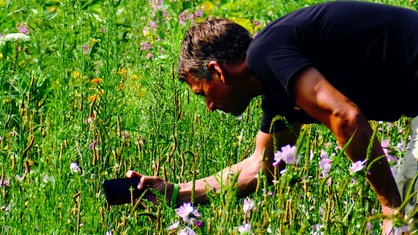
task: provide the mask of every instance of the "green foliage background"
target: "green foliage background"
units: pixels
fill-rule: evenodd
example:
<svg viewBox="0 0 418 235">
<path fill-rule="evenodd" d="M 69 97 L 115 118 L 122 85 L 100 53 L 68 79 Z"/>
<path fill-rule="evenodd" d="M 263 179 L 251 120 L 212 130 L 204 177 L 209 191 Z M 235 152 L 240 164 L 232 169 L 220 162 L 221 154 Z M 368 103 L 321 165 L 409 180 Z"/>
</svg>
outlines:
<svg viewBox="0 0 418 235">
<path fill-rule="evenodd" d="M 16 33 L 18 27 L 25 26 L 29 30 L 30 42 L 8 42 L 0 48 L 0 213 L 0 234 L 125 234 L 173 234 L 178 232 L 166 230 L 169 225 L 179 220 L 173 208 L 163 204 L 156 206 L 144 202 L 145 208 L 139 209 L 129 205 L 110 207 L 106 204 L 101 185 L 104 179 L 123 177 L 126 170 L 133 169 L 147 175 L 157 175 L 173 182 L 184 182 L 210 175 L 248 156 L 254 148 L 254 138 L 260 122 L 260 99 L 255 99 L 246 112 L 239 118 L 217 112 L 207 113 L 203 101 L 177 80 L 176 64 L 183 33 L 193 22 L 187 16 L 203 9 L 203 18 L 193 18 L 196 22 L 210 15 L 229 17 L 255 34 L 270 21 L 292 11 L 321 1 L 299 1 L 223 0 L 210 2 L 200 1 L 165 0 L 163 4 L 155 1 L 91 0 L 82 1 L 34 0 L 18 1 L 0 0 L 0 34 Z M 238 234 L 237 228 L 244 223 L 251 223 L 254 234 L 264 234 L 270 230 L 274 234 L 309 234 L 317 224 L 322 225 L 318 231 L 327 234 L 348 234 L 379 233 L 379 206 L 374 195 L 361 174 L 354 176 L 348 174 L 349 161 L 337 148 L 332 136 L 323 126 L 305 126 L 298 145 L 299 152 L 303 157 L 299 165 L 290 167 L 275 185 L 268 186 L 260 175 L 260 189 L 250 197 L 257 203 L 258 209 L 246 215 L 242 210 L 242 199 L 236 198 L 233 185 L 225 185 L 222 195 L 213 195 L 209 204 L 198 208 L 202 215 L 203 228 L 193 228 L 197 234 Z M 408 132 L 399 133 L 407 120 L 403 119 L 394 126 L 383 123 L 379 124 L 379 137 L 389 139 L 393 145 L 407 139 Z M 334 157 L 334 166 L 331 173 L 332 183 L 319 177 L 318 162 L 320 150 L 325 150 Z M 415 1 L 382 1 L 382 3 L 414 8 Z M 70 162 L 76 162 L 83 170 L 75 174 L 70 168 Z M 179 15 L 186 11 L 185 25 L 179 22 Z M 141 50 L 148 41 L 152 47 Z M 158 26 L 153 30 L 150 20 Z M 393 150 L 398 157 L 403 153 Z"/>
</svg>

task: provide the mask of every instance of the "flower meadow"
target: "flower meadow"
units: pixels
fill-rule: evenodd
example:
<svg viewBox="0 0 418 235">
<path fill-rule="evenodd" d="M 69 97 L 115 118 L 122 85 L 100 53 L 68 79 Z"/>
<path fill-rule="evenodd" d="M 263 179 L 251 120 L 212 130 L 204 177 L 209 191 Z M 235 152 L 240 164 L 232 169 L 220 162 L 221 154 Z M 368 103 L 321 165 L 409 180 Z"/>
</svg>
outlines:
<svg viewBox="0 0 418 235">
<path fill-rule="evenodd" d="M 329 131 L 321 125 L 304 125 L 297 146 L 285 146 L 275 151 L 275 166 L 280 159 L 287 163 L 286 170 L 277 170 L 272 184 L 260 173 L 256 192 L 244 198 L 237 198 L 236 176 L 229 182 L 222 182 L 221 193 L 209 193 L 209 204 L 195 205 L 191 201 L 174 208 L 168 202 L 154 205 L 142 199 L 133 205 L 108 206 L 102 188 L 103 180 L 123 177 L 128 170 L 135 170 L 143 174 L 160 176 L 169 181 L 181 183 L 211 175 L 243 159 L 252 153 L 261 115 L 261 100 L 255 98 L 240 118 L 218 112 L 208 113 L 203 100 L 192 93 L 187 86 L 178 81 L 176 72 L 177 60 L 182 37 L 187 28 L 209 16 L 227 17 L 242 25 L 255 35 L 269 22 L 293 10 L 320 2 L 312 0 L 301 1 L 223 0 L 213 1 L 187 0 L 142 0 L 134 1 L 112 0 L 32 0 L 22 1 L 0 0 L 0 234 L 274 234 L 379 234 L 382 217 L 377 199 L 367 183 L 365 162 L 350 162 Z M 394 123 L 372 122 L 376 136 L 381 140 L 395 176 L 410 136 L 406 127 L 410 119 L 404 118 Z M 416 9 L 416 2 L 396 0 L 384 3 Z M 401 230 L 405 221 L 400 218 L 393 218 Z"/>
</svg>

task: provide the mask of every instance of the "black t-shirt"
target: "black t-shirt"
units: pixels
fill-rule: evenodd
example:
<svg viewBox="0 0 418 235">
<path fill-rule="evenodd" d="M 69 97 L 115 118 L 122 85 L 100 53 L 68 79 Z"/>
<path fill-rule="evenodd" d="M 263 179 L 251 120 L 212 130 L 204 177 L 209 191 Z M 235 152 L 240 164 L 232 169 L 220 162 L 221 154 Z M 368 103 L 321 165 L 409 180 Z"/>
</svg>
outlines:
<svg viewBox="0 0 418 235">
<path fill-rule="evenodd" d="M 380 4 L 361 2 L 329 2 L 300 9 L 285 16 L 271 23 L 253 39 L 247 52 L 247 63 L 251 72 L 262 82 L 264 91 L 263 100 L 263 120 L 261 131 L 269 132 L 270 122 L 273 117 L 279 115 L 284 116 L 290 122 L 311 123 L 317 122 L 295 105 L 292 90 L 292 79 L 297 72 L 304 68 L 312 66 L 319 70 L 332 85 L 360 107 L 362 111 L 369 120 L 394 121 L 403 115 L 408 116 L 418 116 L 418 13 L 408 9 Z M 283 122 L 278 128 L 285 128 Z"/>
</svg>

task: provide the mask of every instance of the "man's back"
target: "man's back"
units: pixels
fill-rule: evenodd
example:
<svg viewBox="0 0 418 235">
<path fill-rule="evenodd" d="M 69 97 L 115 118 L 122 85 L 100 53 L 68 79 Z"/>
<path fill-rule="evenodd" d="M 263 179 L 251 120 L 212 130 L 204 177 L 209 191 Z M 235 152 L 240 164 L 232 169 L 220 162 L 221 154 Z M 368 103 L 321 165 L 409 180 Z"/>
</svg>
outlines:
<svg viewBox="0 0 418 235">
<path fill-rule="evenodd" d="M 395 120 L 401 115 L 416 115 L 418 111 L 418 105 L 411 104 L 409 100 L 413 99 L 418 100 L 418 84 L 416 76 L 418 68 L 418 30 L 414 30 L 418 25 L 418 13 L 406 9 L 362 2 L 330 2 L 299 10 L 292 13 L 270 24 L 259 34 L 255 38 L 249 48 L 247 58 L 249 67 L 253 74 L 265 84 L 279 83 L 287 91 L 286 98 L 292 100 L 291 85 L 293 76 L 303 68 L 310 66 L 317 68 L 337 89 L 357 104 L 363 111 L 369 119 L 386 120 Z"/>
</svg>

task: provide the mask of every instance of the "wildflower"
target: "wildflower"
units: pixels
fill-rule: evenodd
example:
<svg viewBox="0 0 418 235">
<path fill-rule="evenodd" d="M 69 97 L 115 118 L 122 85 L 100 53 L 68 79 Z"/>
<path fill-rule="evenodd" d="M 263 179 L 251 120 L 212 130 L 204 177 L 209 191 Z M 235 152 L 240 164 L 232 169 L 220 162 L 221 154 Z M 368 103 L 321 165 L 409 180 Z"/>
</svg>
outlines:
<svg viewBox="0 0 418 235">
<path fill-rule="evenodd" d="M 151 21 L 149 23 L 151 27 L 155 30 L 157 28 L 157 24 L 155 22 Z"/>
<path fill-rule="evenodd" d="M 244 213 L 247 213 L 254 208 L 254 203 L 251 199 L 247 198 L 245 198 L 243 203 L 243 207 Z"/>
<path fill-rule="evenodd" d="M 195 14 L 196 19 L 197 18 L 201 18 L 203 14 L 203 9 L 198 10 Z"/>
<path fill-rule="evenodd" d="M 108 230 L 106 233 L 106 235 L 113 235 L 114 234 L 112 230 Z"/>
<path fill-rule="evenodd" d="M 153 58 L 153 54 L 152 53 L 148 53 L 147 55 L 147 59 L 149 59 Z"/>
<path fill-rule="evenodd" d="M 0 179 L 0 188 L 2 186 L 9 187 L 10 185 L 10 184 L 8 180 Z"/>
<path fill-rule="evenodd" d="M 12 41 L 28 41 L 30 40 L 30 36 L 25 35 L 27 34 L 19 33 L 13 33 L 9 34 L 0 36 L 0 46 L 2 46 L 5 42 Z"/>
<path fill-rule="evenodd" d="M 179 20 L 180 18 L 179 23 L 182 25 L 184 25 L 185 21 L 185 17 L 186 11 L 183 11 L 179 16 Z"/>
<path fill-rule="evenodd" d="M 188 18 L 189 20 L 193 22 L 194 20 L 194 14 L 193 13 L 189 13 Z"/>
<path fill-rule="evenodd" d="M 103 79 L 101 78 L 93 78 L 91 81 L 92 83 L 99 84 L 103 82 Z"/>
<path fill-rule="evenodd" d="M 177 229 L 180 223 L 178 222 L 174 222 L 173 224 L 168 227 L 167 226 L 167 230 L 172 230 Z"/>
<path fill-rule="evenodd" d="M 399 142 L 396 146 L 396 147 L 399 151 L 403 151 L 405 147 L 405 142 L 402 138 L 401 142 Z"/>
<path fill-rule="evenodd" d="M 408 226 L 404 224 L 404 225 L 400 227 L 396 227 L 393 229 L 393 233 L 391 234 L 396 235 L 401 235 L 407 233 L 408 233 Z"/>
<path fill-rule="evenodd" d="M 94 140 L 89 146 L 89 150 L 93 150 L 95 146 L 96 146 L 98 141 L 96 140 Z"/>
<path fill-rule="evenodd" d="M 128 131 L 124 131 L 122 137 L 122 139 L 125 139 L 130 138 L 130 135 Z"/>
<path fill-rule="evenodd" d="M 332 167 L 332 164 L 331 164 L 333 160 L 332 160 L 328 158 L 328 154 L 323 150 L 321 150 L 321 161 L 320 159 L 319 165 L 320 169 L 322 169 L 321 177 L 323 178 L 327 176 Z"/>
<path fill-rule="evenodd" d="M 350 173 L 354 173 L 359 171 L 363 169 L 364 167 L 364 163 L 365 165 L 366 160 L 362 161 L 359 161 L 352 163 L 349 169 Z"/>
<path fill-rule="evenodd" d="M 84 54 L 88 54 L 90 50 L 90 46 L 86 44 L 85 43 L 82 47 L 83 51 Z"/>
<path fill-rule="evenodd" d="M 196 234 L 191 228 L 187 227 L 186 228 L 182 228 L 179 232 L 178 235 L 196 235 Z"/>
<path fill-rule="evenodd" d="M 176 210 L 176 214 L 182 218 L 183 220 L 184 221 L 192 224 L 196 217 L 200 217 L 200 215 L 197 210 L 190 204 L 192 203 L 185 203 L 182 205 L 177 209 Z"/>
<path fill-rule="evenodd" d="M 26 35 L 30 33 L 26 26 L 25 25 L 21 25 L 17 27 L 18 32 L 25 34 L 26 34 Z"/>
<path fill-rule="evenodd" d="M 141 45 L 141 50 L 148 50 L 152 48 L 152 44 L 149 42 L 142 42 Z"/>
<path fill-rule="evenodd" d="M 274 157 L 275 163 L 274 161 L 273 166 L 277 166 L 282 159 L 286 164 L 297 164 L 299 161 L 299 156 L 296 157 L 296 146 L 293 146 L 287 145 L 283 147 L 282 146 L 281 151 L 277 151 L 274 155 Z"/>
<path fill-rule="evenodd" d="M 238 227 L 239 234 L 240 233 L 247 233 L 251 232 L 251 225 L 248 223 L 245 224 Z"/>
<path fill-rule="evenodd" d="M 81 167 L 75 162 L 71 162 L 70 167 L 71 171 L 74 173 L 80 173 L 81 171 Z"/>
<path fill-rule="evenodd" d="M 78 71 L 74 70 L 72 73 L 73 77 L 76 78 L 80 76 L 80 73 Z"/>
<path fill-rule="evenodd" d="M 313 226 L 313 230 L 312 234 L 315 235 L 322 235 L 324 234 L 323 227 L 324 229 L 324 225 L 320 224 L 317 224 Z"/>
</svg>

